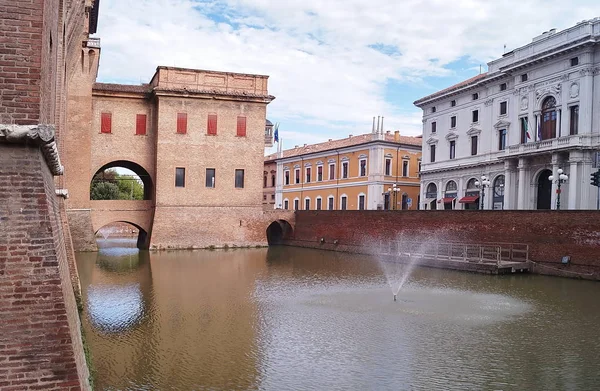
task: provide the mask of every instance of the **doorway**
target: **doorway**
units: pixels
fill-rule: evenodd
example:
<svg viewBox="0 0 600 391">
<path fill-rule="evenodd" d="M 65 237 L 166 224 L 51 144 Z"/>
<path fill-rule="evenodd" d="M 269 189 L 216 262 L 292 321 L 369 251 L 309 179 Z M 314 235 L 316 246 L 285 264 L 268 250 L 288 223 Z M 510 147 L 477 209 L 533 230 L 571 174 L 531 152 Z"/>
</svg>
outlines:
<svg viewBox="0 0 600 391">
<path fill-rule="evenodd" d="M 552 184 L 548 177 L 552 174 L 551 170 L 546 169 L 539 174 L 537 186 L 537 209 L 551 209 L 551 196 Z"/>
</svg>

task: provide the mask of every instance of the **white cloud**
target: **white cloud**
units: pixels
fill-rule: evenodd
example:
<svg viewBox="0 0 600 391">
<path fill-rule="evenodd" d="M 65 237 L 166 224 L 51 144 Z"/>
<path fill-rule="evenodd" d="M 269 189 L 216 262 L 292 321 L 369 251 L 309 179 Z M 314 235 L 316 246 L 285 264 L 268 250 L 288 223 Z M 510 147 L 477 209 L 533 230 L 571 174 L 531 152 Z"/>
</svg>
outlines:
<svg viewBox="0 0 600 391">
<path fill-rule="evenodd" d="M 145 0 L 133 1 L 103 0 L 100 7 L 99 34 L 102 40 L 100 80 L 137 83 L 149 81 L 157 65 L 266 74 L 270 76 L 269 91 L 278 98 L 269 106 L 269 117 L 282 123 L 280 131 L 296 145 L 370 131 L 372 115 L 385 115 L 386 129 L 399 129 L 402 134 L 415 135 L 421 132 L 420 111 L 412 106 L 412 99 L 390 101 L 385 99 L 386 85 L 389 79 L 423 87 L 423 96 L 433 92 L 429 86 L 433 77 L 453 74 L 447 65 L 463 57 L 470 58 L 474 64 L 488 61 L 501 55 L 505 43 L 508 50 L 529 43 L 531 38 L 553 27 L 566 28 L 581 20 L 600 15 L 600 7 L 595 0 L 574 2 L 543 0 L 490 2 L 470 0 L 397 1 L 381 0 L 205 0 Z M 381 52 L 372 46 L 386 48 Z M 293 128 L 285 128 L 293 122 Z"/>
</svg>

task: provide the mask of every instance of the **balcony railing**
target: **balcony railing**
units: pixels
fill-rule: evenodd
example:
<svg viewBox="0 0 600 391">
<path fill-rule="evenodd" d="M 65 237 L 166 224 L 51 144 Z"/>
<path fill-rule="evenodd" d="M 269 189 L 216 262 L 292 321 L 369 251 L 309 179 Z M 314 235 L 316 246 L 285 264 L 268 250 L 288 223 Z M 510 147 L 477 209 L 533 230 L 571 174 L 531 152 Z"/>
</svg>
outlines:
<svg viewBox="0 0 600 391">
<path fill-rule="evenodd" d="M 531 153 L 549 151 L 560 149 L 579 148 L 588 148 L 597 147 L 600 142 L 600 137 L 596 135 L 571 135 L 554 139 L 509 146 L 506 150 L 506 156 L 512 156 Z"/>
</svg>

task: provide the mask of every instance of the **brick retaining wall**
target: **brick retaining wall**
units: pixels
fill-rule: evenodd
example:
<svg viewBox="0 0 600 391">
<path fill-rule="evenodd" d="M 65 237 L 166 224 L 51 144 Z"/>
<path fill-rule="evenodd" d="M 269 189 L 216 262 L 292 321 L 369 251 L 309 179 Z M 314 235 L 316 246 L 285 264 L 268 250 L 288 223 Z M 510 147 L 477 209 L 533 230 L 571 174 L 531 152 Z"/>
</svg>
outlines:
<svg viewBox="0 0 600 391">
<path fill-rule="evenodd" d="M 533 269 L 535 273 L 594 279 L 600 279 L 600 212 L 596 211 L 564 211 L 346 211 L 297 211 L 295 215 L 294 239 L 287 244 L 332 250 L 351 251 L 357 245 L 370 246 L 382 239 L 386 240 L 398 238 L 402 236 L 406 239 L 418 241 L 436 240 L 442 242 L 458 242 L 468 244 L 497 243 L 520 243 L 529 245 L 529 259 L 535 262 Z M 561 265 L 561 258 L 566 255 L 571 256 L 571 264 Z M 326 243 L 320 244 L 320 238 L 324 238 Z M 338 240 L 338 244 L 333 244 L 333 240 Z"/>
</svg>

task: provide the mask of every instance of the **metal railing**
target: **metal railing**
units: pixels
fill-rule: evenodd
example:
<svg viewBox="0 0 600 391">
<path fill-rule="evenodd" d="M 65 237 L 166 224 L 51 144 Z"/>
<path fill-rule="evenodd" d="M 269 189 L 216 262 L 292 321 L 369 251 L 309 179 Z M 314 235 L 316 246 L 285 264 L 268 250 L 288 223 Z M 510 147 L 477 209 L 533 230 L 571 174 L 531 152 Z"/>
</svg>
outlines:
<svg viewBox="0 0 600 391">
<path fill-rule="evenodd" d="M 458 261 L 477 263 L 493 263 L 499 266 L 503 262 L 524 262 L 528 261 L 528 245 L 523 244 L 503 243 L 489 243 L 477 244 L 426 242 L 408 241 L 395 240 L 388 241 L 380 240 L 379 245 L 379 253 L 383 255 L 400 256 L 406 256 L 439 260 Z"/>
</svg>

